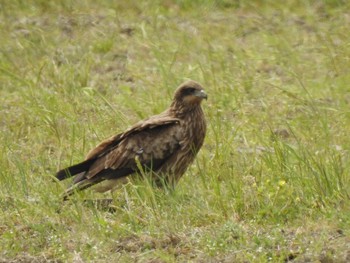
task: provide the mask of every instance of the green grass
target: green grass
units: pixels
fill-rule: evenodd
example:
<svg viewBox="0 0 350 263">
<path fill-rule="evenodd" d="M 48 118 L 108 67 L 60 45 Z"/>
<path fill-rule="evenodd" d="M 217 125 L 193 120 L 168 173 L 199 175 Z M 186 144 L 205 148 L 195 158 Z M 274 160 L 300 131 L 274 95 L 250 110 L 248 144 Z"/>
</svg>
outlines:
<svg viewBox="0 0 350 263">
<path fill-rule="evenodd" d="M 95 1 L 5 1 L 0 2 L 0 217 L 0 262 L 253 262 L 348 262 L 350 258 L 350 154 L 350 95 L 349 91 L 350 69 L 349 3 L 345 1 L 185 1 Z M 67 185 L 53 181 L 53 176 L 58 169 L 82 160 L 85 154 L 101 140 L 122 131 L 140 119 L 163 111 L 169 104 L 175 87 L 188 78 L 202 82 L 210 98 L 203 105 L 209 125 L 205 143 L 197 159 L 172 193 L 152 188 L 148 182 L 133 181 L 112 195 L 115 214 L 84 204 L 83 197 L 100 198 L 105 196 L 87 192 L 60 207 L 60 195 Z"/>
</svg>

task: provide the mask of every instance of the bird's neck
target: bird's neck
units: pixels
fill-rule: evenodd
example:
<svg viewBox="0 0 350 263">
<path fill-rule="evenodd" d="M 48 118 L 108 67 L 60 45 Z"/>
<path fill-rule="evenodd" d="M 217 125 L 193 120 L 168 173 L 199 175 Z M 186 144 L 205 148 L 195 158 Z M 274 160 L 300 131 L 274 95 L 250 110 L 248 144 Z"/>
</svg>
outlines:
<svg viewBox="0 0 350 263">
<path fill-rule="evenodd" d="M 188 104 L 180 103 L 175 101 L 171 104 L 170 109 L 170 111 L 172 115 L 177 118 L 185 118 L 192 115 L 193 114 L 201 114 L 202 112 L 202 110 L 200 104 L 196 103 L 197 104 Z"/>
</svg>

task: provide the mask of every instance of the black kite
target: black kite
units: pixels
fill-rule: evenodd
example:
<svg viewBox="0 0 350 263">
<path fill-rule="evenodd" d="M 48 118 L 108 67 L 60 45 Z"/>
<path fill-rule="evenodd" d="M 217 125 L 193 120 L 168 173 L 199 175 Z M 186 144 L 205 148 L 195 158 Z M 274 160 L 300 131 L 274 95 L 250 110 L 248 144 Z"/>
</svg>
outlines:
<svg viewBox="0 0 350 263">
<path fill-rule="evenodd" d="M 151 171 L 152 177 L 158 185 L 161 181 L 173 187 L 192 162 L 203 144 L 206 132 L 206 124 L 203 112 L 200 104 L 203 99 L 207 99 L 207 95 L 200 84 L 194 81 L 187 81 L 179 86 L 175 92 L 173 100 L 169 108 L 162 113 L 141 121 L 137 123 L 129 129 L 102 142 L 95 148 L 88 153 L 85 161 L 59 171 L 56 175 L 57 180 L 63 180 L 74 175 L 73 185 L 67 189 L 64 195 L 64 199 L 66 199 L 77 190 L 83 190 L 103 181 L 108 181 L 107 187 L 103 188 L 102 192 L 111 190 L 117 185 L 117 181 L 129 175 L 142 171 Z"/>
</svg>

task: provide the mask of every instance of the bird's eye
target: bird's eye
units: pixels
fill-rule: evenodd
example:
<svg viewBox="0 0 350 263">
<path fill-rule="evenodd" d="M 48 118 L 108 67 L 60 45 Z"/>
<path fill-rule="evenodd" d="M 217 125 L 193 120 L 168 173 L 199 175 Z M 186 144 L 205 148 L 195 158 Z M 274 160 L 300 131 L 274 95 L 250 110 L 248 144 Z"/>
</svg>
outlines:
<svg viewBox="0 0 350 263">
<path fill-rule="evenodd" d="M 185 90 L 185 94 L 187 95 L 192 94 L 195 90 L 195 88 L 188 88 Z"/>
</svg>

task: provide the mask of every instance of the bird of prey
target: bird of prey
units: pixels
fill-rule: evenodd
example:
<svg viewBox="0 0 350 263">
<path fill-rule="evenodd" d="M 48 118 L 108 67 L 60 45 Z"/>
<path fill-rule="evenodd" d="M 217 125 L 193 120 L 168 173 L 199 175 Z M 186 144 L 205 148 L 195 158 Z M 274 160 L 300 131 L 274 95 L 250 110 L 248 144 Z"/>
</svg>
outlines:
<svg viewBox="0 0 350 263">
<path fill-rule="evenodd" d="M 202 100 L 208 98 L 201 84 L 191 80 L 183 83 L 176 90 L 170 107 L 161 113 L 140 121 L 124 132 L 116 135 L 102 142 L 88 153 L 85 161 L 61 170 L 57 172 L 56 177 L 60 181 L 74 175 L 73 184 L 65 192 L 63 196 L 65 200 L 76 191 L 82 190 L 105 181 L 102 188 L 101 192 L 113 190 L 119 181 L 130 175 L 145 172 L 158 185 L 164 184 L 173 187 L 192 162 L 203 144 L 206 132 L 206 122 L 201 106 Z"/>
</svg>

